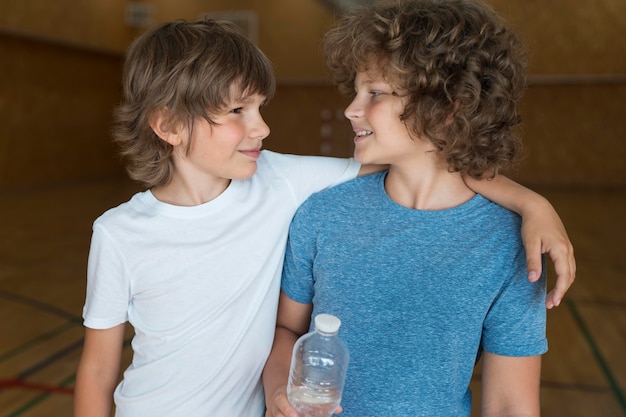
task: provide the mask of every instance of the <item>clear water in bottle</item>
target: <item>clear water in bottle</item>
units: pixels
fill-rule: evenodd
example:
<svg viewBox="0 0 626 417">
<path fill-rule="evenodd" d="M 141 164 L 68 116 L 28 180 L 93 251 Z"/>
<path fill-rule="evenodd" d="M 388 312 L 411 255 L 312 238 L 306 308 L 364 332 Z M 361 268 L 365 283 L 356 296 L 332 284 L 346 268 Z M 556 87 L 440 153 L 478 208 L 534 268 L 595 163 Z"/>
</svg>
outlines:
<svg viewBox="0 0 626 417">
<path fill-rule="evenodd" d="M 323 392 L 324 393 L 316 392 L 313 396 L 309 388 L 299 387 L 291 390 L 289 397 L 290 404 L 297 410 L 301 417 L 330 417 L 340 404 L 341 400 L 341 395 L 336 390 L 331 392 L 327 391 Z"/>
<path fill-rule="evenodd" d="M 349 358 L 347 346 L 338 336 L 338 332 L 341 322 L 337 317 L 326 314 L 321 314 L 315 317 L 315 331 L 308 333 L 300 338 L 294 345 L 287 393 L 290 404 L 298 411 L 301 417 L 330 417 L 340 404 Z"/>
</svg>

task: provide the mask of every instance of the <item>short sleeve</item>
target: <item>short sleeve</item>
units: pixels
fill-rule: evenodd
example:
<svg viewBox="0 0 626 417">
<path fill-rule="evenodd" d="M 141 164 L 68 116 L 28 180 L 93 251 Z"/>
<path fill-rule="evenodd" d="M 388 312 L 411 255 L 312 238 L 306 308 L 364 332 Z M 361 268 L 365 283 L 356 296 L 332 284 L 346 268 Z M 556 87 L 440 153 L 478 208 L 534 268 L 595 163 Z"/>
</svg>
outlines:
<svg viewBox="0 0 626 417">
<path fill-rule="evenodd" d="M 83 310 L 84 325 L 89 328 L 100 329 L 111 328 L 128 320 L 128 308 L 130 301 L 130 286 L 129 277 L 125 267 L 122 254 L 118 251 L 113 241 L 106 231 L 96 221 L 94 225 L 88 261 L 86 300 Z"/>
<path fill-rule="evenodd" d="M 545 298 L 546 294 L 546 282 L 545 267 L 543 268 L 544 272 L 539 280 L 533 283 L 529 282 L 526 277 L 525 254 L 523 249 L 518 252 L 513 264 L 510 269 L 510 279 L 505 284 L 497 299 L 490 310 L 485 320 L 484 324 L 482 346 L 488 351 L 494 354 L 506 356 L 532 356 L 542 354 L 547 351 Z"/>
<path fill-rule="evenodd" d="M 290 185 L 293 193 L 298 204 L 300 204 L 312 194 L 319 191 L 355 178 L 358 174 L 361 165 L 352 158 L 342 158 L 315 156 L 308 156 L 281 154 L 269 151 L 264 151 L 264 155 L 270 162 L 269 166 L 285 178 Z"/>
<path fill-rule="evenodd" d="M 306 202 L 297 212 L 291 224 L 290 229 L 289 236 L 287 244 L 281 284 L 281 289 L 288 297 L 297 302 L 307 304 L 312 302 L 314 294 L 313 263 L 316 250 L 315 227 L 309 216 L 309 210 Z"/>
</svg>

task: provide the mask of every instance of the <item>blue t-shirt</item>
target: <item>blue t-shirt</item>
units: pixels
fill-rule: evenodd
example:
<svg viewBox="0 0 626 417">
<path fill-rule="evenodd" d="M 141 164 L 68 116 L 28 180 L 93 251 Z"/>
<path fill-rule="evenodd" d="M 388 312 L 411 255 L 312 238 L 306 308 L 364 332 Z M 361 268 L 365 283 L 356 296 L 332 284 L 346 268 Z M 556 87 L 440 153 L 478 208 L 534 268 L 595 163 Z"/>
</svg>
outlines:
<svg viewBox="0 0 626 417">
<path fill-rule="evenodd" d="M 282 290 L 296 302 L 315 304 L 312 317 L 320 313 L 334 314 L 342 320 L 340 335 L 348 344 L 351 356 L 343 400 L 343 417 L 419 416 L 444 417 L 469 416 L 471 412 L 470 380 L 481 349 L 504 356 L 529 356 L 542 354 L 547 350 L 545 300 L 545 275 L 536 283 L 527 282 L 525 254 L 520 235 L 521 220 L 519 216 L 477 195 L 460 206 L 444 210 L 426 211 L 410 209 L 393 202 L 384 191 L 385 172 L 360 178 L 313 195 L 301 206 L 292 222 L 283 273 Z"/>
</svg>

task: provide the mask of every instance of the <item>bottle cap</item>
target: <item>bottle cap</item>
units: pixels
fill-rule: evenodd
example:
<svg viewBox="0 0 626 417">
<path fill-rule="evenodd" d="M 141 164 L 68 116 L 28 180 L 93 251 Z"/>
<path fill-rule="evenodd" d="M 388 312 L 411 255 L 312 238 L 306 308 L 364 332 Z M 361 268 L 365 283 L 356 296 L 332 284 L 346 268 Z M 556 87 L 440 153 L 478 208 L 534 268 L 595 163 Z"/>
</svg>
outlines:
<svg viewBox="0 0 626 417">
<path fill-rule="evenodd" d="M 315 329 L 319 332 L 325 334 L 336 334 L 341 326 L 341 322 L 339 318 L 333 315 L 327 314 L 318 314 L 315 318 Z"/>
</svg>

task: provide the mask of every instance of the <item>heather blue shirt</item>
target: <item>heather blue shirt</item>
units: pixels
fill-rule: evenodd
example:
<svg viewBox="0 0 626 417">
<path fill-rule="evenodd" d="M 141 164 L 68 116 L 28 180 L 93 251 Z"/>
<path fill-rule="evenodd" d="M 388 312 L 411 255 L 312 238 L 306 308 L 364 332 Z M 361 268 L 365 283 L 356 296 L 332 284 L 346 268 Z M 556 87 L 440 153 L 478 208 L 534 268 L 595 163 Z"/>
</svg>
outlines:
<svg viewBox="0 0 626 417">
<path fill-rule="evenodd" d="M 445 210 L 425 211 L 406 208 L 392 201 L 384 191 L 385 172 L 360 178 L 313 195 L 301 206 L 292 222 L 283 273 L 282 290 L 295 301 L 314 304 L 313 316 L 320 313 L 334 314 L 342 320 L 340 335 L 348 344 L 351 357 L 343 400 L 343 417 L 390 417 L 407 416 L 442 417 L 471 416 L 470 378 L 481 349 L 504 356 L 531 356 L 546 353 L 545 275 L 536 283 L 528 283 L 526 275 L 525 254 L 520 235 L 521 220 L 519 216 L 477 195 L 465 204 Z"/>
</svg>

